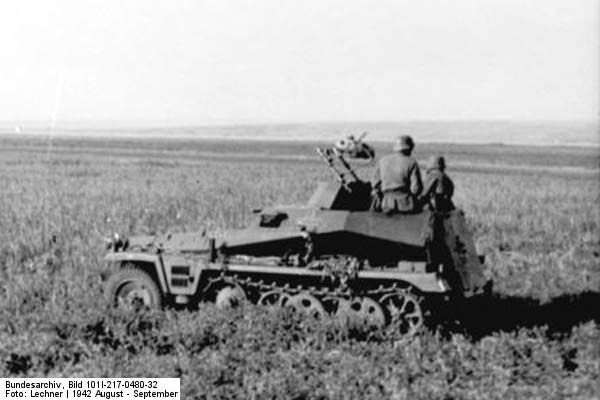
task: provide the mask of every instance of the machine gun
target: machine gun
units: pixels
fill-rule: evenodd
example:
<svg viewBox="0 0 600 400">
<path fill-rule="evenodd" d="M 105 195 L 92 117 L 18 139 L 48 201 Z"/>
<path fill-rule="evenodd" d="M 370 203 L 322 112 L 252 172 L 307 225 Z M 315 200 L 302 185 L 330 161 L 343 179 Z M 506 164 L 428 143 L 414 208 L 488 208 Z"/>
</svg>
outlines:
<svg viewBox="0 0 600 400">
<path fill-rule="evenodd" d="M 371 182 L 362 180 L 350 164 L 347 158 L 352 159 L 352 154 L 341 151 L 335 146 L 327 148 L 317 148 L 316 151 L 334 174 L 337 180 L 339 185 L 325 183 L 321 184 L 309 201 L 310 205 L 321 208 L 344 210 L 364 211 L 369 209 L 371 205 Z"/>
<path fill-rule="evenodd" d="M 352 160 L 357 160 L 369 162 L 374 161 L 375 156 L 375 152 L 374 148 L 363 141 L 363 140 L 368 133 L 364 131 L 360 136 L 356 137 L 354 135 L 350 135 L 337 141 L 335 144 L 335 150 L 343 154 L 345 154 Z"/>
<path fill-rule="evenodd" d="M 333 172 L 339 182 L 347 191 L 352 192 L 351 182 L 360 182 L 362 181 L 344 157 L 342 153 L 333 148 L 316 148 L 317 152 Z"/>
<path fill-rule="evenodd" d="M 365 182 L 358 176 L 347 159 L 352 160 L 373 161 L 375 156 L 375 150 L 369 145 L 362 141 L 368 132 L 363 132 L 357 139 L 352 134 L 346 138 L 338 140 L 333 147 L 325 148 L 316 148 L 317 152 L 333 172 L 343 188 L 352 193 L 352 188 L 360 184 L 364 186 Z"/>
</svg>

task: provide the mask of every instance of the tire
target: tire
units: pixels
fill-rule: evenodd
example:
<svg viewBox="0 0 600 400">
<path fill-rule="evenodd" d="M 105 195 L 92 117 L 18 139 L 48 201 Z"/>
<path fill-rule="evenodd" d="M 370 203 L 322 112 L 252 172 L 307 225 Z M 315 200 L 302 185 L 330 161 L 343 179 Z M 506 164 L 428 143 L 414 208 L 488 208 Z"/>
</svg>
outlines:
<svg viewBox="0 0 600 400">
<path fill-rule="evenodd" d="M 149 274 L 133 266 L 127 266 L 111 275 L 106 284 L 105 294 L 110 305 L 119 308 L 132 311 L 140 311 L 143 309 L 157 309 L 161 307 L 163 302 L 161 293 L 155 282 Z"/>
<path fill-rule="evenodd" d="M 247 300 L 247 296 L 242 288 L 236 285 L 234 286 L 226 285 L 219 289 L 216 295 L 215 300 L 216 307 L 220 309 L 227 309 L 234 308 L 240 305 Z"/>
</svg>

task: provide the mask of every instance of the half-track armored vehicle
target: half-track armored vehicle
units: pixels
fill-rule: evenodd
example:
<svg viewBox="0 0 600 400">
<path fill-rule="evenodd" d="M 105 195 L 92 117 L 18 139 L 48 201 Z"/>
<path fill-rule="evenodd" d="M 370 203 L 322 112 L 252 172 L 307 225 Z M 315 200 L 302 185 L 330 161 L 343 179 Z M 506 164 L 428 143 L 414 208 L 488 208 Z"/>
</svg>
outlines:
<svg viewBox="0 0 600 400">
<path fill-rule="evenodd" d="M 196 305 L 200 302 L 214 302 L 219 307 L 230 307 L 243 302 L 285 307 L 319 318 L 339 317 L 351 322 L 392 331 L 403 335 L 420 330 L 428 316 L 436 313 L 439 305 L 483 294 L 491 290 L 491 281 L 486 281 L 482 271 L 483 257 L 477 254 L 462 210 L 440 213 L 426 207 L 417 213 L 390 215 L 371 211 L 371 184 L 360 178 L 343 153 L 334 147 L 316 150 L 336 175 L 337 181 L 320 183 L 306 204 L 295 206 L 274 205 L 255 211 L 254 219 L 246 228 L 228 231 L 216 237 L 204 231 L 181 234 L 166 234 L 114 239 L 106 259 L 108 266 L 104 272 L 105 292 L 111 302 L 129 307 L 160 307 L 166 305 Z"/>
</svg>

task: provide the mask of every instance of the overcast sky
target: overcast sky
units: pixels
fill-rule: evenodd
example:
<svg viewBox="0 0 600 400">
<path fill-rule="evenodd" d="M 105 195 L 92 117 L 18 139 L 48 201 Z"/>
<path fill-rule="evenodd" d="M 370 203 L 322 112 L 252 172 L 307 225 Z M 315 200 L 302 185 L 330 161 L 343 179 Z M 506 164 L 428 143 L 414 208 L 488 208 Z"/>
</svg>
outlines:
<svg viewBox="0 0 600 400">
<path fill-rule="evenodd" d="M 0 66 L 0 121 L 29 120 L 100 120 L 182 122 L 256 122 L 435 119 L 597 119 L 599 104 L 599 0 L 486 0 L 306 1 L 264 0 L 249 1 L 199 0 L 186 1 L 68 0 L 39 1 L 1 0 L 0 5 L 0 48 L 3 54 Z"/>
</svg>

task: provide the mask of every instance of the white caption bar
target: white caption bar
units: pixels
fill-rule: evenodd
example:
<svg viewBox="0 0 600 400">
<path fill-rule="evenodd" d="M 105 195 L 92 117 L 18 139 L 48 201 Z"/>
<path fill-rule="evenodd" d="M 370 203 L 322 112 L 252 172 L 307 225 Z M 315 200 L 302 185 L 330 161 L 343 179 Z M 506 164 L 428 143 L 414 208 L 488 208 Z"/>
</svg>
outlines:
<svg viewBox="0 0 600 400">
<path fill-rule="evenodd" d="M 160 399 L 180 400 L 180 378 L 175 378 L 0 378 L 0 399 L 34 399 L 38 400 L 59 399 Z"/>
</svg>

